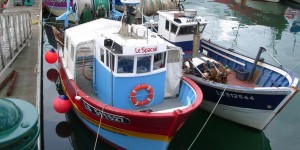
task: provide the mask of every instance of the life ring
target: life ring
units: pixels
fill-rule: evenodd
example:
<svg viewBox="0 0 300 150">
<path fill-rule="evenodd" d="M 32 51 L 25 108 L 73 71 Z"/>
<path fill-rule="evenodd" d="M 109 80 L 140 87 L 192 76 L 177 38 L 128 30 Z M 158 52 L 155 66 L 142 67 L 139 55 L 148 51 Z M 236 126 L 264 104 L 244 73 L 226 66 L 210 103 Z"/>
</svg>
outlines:
<svg viewBox="0 0 300 150">
<path fill-rule="evenodd" d="M 150 85 L 146 84 L 141 84 L 137 86 L 132 90 L 132 92 L 130 94 L 130 99 L 133 105 L 134 104 L 136 106 L 140 107 L 146 105 L 150 103 L 153 98 L 154 94 L 154 90 L 153 89 Z M 142 89 L 146 89 L 148 92 L 148 97 L 142 101 L 138 101 L 136 98 L 136 93 L 140 90 Z"/>
</svg>

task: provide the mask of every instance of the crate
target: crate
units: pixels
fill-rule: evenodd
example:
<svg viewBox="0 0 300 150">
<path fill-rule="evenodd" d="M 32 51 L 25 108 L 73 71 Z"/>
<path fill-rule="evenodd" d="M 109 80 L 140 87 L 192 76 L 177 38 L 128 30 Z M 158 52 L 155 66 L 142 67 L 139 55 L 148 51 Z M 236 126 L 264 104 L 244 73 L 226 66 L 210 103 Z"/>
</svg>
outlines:
<svg viewBox="0 0 300 150">
<path fill-rule="evenodd" d="M 32 6 L 34 2 L 34 0 L 25 0 L 24 3 L 25 6 Z"/>
<path fill-rule="evenodd" d="M 242 81 L 246 81 L 247 80 L 250 73 L 244 69 L 243 68 L 239 68 L 235 70 L 236 74 L 236 78 Z"/>
</svg>

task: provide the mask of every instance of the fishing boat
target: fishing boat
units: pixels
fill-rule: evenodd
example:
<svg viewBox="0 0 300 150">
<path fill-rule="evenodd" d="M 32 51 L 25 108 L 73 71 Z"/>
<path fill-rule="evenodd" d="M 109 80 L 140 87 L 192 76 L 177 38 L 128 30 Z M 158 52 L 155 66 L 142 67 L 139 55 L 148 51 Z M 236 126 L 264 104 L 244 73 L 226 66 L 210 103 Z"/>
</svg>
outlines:
<svg viewBox="0 0 300 150">
<path fill-rule="evenodd" d="M 68 4 L 72 7 L 70 11 L 74 12 L 75 16 L 70 14 L 69 19 L 69 20 L 75 22 L 79 20 L 85 20 L 88 18 L 99 18 L 103 17 L 108 14 L 109 6 L 108 0 L 70 0 Z M 60 16 L 65 13 L 68 6 L 67 1 L 69 0 L 43 0 L 43 4 L 48 12 L 56 16 Z M 85 22 L 87 21 L 83 21 L 83 23 Z"/>
<path fill-rule="evenodd" d="M 157 32 L 163 38 L 175 45 L 179 46 L 184 50 L 185 56 L 185 60 L 184 64 L 186 76 L 195 81 L 202 90 L 204 94 L 204 100 L 200 107 L 221 117 L 262 131 L 270 122 L 284 107 L 293 97 L 298 91 L 298 87 L 299 78 L 293 71 L 284 69 L 280 66 L 275 66 L 267 63 L 260 59 L 260 54 L 267 51 L 262 46 L 259 50 L 256 58 L 252 58 L 238 53 L 232 49 L 221 46 L 213 42 L 209 39 L 200 38 L 201 33 L 203 32 L 206 25 L 205 19 L 200 17 L 195 10 L 185 10 L 183 9 L 176 11 L 158 11 L 159 16 Z"/>
<path fill-rule="evenodd" d="M 122 1 L 126 7 L 122 21 L 117 21 L 109 19 L 100 19 L 96 20 L 69 28 L 64 33 L 63 42 L 58 42 L 58 52 L 59 54 L 58 65 L 61 83 L 65 93 L 72 104 L 72 108 L 78 117 L 85 125 L 89 129 L 98 136 L 118 149 L 166 149 L 173 137 L 187 119 L 192 112 L 198 108 L 202 101 L 203 96 L 202 92 L 195 82 L 186 77 L 182 76 L 182 49 L 172 44 L 167 42 L 149 29 L 141 24 L 135 24 L 131 23 L 129 17 L 133 9 L 133 5 L 138 4 L 138 0 Z M 59 32 L 53 28 L 56 37 Z M 55 38 L 62 41 L 62 36 Z"/>
</svg>

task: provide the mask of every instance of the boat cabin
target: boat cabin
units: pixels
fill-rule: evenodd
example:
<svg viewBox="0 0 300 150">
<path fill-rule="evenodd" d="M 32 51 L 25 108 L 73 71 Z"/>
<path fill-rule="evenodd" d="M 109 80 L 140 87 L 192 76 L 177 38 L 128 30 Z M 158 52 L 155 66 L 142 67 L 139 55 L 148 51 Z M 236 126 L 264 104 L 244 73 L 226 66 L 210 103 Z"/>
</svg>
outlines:
<svg viewBox="0 0 300 150">
<path fill-rule="evenodd" d="M 192 52 L 193 46 L 193 39 L 197 29 L 198 29 L 200 34 L 203 32 L 207 24 L 207 21 L 202 17 L 198 15 L 197 16 L 197 11 L 192 9 L 186 9 L 182 11 L 177 10 L 171 11 L 160 11 L 158 12 L 159 16 L 158 27 L 158 34 L 162 36 L 163 38 L 177 46 L 182 47 L 183 51 L 188 54 Z M 198 28 L 196 27 L 199 26 Z M 200 39 L 199 42 L 200 44 Z"/>
<path fill-rule="evenodd" d="M 81 90 L 87 85 L 83 78 L 89 78 L 91 81 L 90 90 L 96 95 L 98 99 L 107 104 L 116 107 L 124 109 L 132 109 L 137 107 L 130 102 L 130 94 L 135 87 L 142 84 L 146 84 L 153 89 L 154 93 L 150 105 L 155 105 L 163 101 L 164 97 L 173 97 L 178 93 L 182 70 L 182 49 L 167 42 L 161 38 L 155 33 L 148 31 L 149 29 L 141 25 L 134 25 L 130 26 L 129 36 L 124 36 L 118 33 L 121 23 L 113 20 L 96 20 L 100 26 L 89 26 L 89 23 L 71 28 L 66 31 L 63 59 L 68 76 L 73 78 L 77 85 L 82 85 Z M 141 90 L 136 97 L 138 99 L 146 99 L 149 91 L 145 90 Z M 84 37 L 80 32 L 85 31 Z M 86 29 L 76 29 L 84 27 Z"/>
</svg>

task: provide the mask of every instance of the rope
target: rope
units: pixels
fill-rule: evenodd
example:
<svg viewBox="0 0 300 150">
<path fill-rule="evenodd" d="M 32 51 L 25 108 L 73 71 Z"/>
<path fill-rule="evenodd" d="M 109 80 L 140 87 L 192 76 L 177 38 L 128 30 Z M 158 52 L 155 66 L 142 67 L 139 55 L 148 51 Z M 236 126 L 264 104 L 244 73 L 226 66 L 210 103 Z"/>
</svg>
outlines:
<svg viewBox="0 0 300 150">
<path fill-rule="evenodd" d="M 94 145 L 94 150 L 96 149 L 96 147 L 99 135 L 99 131 L 101 126 L 101 122 L 103 117 L 103 113 L 105 108 L 107 105 L 105 105 L 102 109 L 101 117 L 100 118 L 97 131 L 96 139 Z"/>
<path fill-rule="evenodd" d="M 188 149 L 189 150 L 190 150 L 190 149 L 200 134 L 204 128 L 210 118 L 218 104 L 223 96 L 223 95 L 225 91 L 229 85 L 227 85 L 223 91 L 220 97 L 219 98 L 219 99 L 211 112 L 209 116 L 205 122 L 201 129 L 198 133 L 196 137 L 191 144 Z"/>
<path fill-rule="evenodd" d="M 265 51 L 271 56 L 271 58 L 275 61 L 282 67 L 282 63 L 281 65 L 278 60 L 274 57 L 272 56 L 268 50 Z"/>
</svg>

